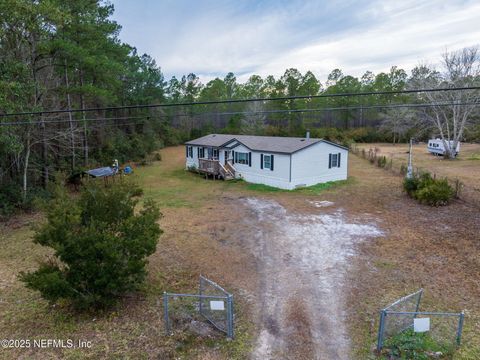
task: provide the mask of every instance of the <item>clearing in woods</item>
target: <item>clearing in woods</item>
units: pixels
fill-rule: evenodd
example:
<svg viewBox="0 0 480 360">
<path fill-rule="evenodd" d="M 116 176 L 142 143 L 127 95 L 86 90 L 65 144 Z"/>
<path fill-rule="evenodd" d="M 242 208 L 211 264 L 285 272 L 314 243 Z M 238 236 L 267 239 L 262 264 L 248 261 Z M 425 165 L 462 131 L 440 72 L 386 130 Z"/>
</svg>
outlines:
<svg viewBox="0 0 480 360">
<path fill-rule="evenodd" d="M 439 177 L 447 177 L 451 180 L 459 179 L 464 185 L 463 193 L 465 199 L 473 199 L 480 206 L 480 144 L 461 143 L 460 152 L 457 158 L 453 161 L 445 159 L 441 156 L 435 156 L 427 152 L 427 144 L 423 143 L 413 145 L 413 163 L 414 167 L 422 170 L 427 170 Z M 402 164 L 406 166 L 407 162 L 408 144 L 399 144 L 374 143 L 370 144 L 358 144 L 358 149 L 364 149 L 368 152 L 371 149 L 378 149 L 377 155 L 386 157 L 388 162 L 392 159 L 394 168 L 399 169 Z"/>
<path fill-rule="evenodd" d="M 431 208 L 417 204 L 402 193 L 400 178 L 351 154 L 349 169 L 351 180 L 329 188 L 324 186 L 292 192 L 275 191 L 241 182 L 206 181 L 196 175 L 184 171 L 184 147 L 174 147 L 161 150 L 163 160 L 149 166 L 137 168 L 134 175 L 145 188 L 146 195 L 157 201 L 164 215 L 161 225 L 165 232 L 148 266 L 149 274 L 143 291 L 128 298 L 111 312 L 103 315 L 70 315 L 59 306 L 54 308 L 18 281 L 18 272 L 36 267 L 37 261 L 48 255 L 42 247 L 32 244 L 29 225 L 42 220 L 40 215 L 19 217 L 2 226 L 0 238 L 0 338 L 68 338 L 92 340 L 91 349 L 12 349 L 0 352 L 0 358 L 68 358 L 103 357 L 230 359 L 234 358 L 347 359 L 364 359 L 371 356 L 371 347 L 375 340 L 379 308 L 400 296 L 422 287 L 426 289 L 425 305 L 435 310 L 466 311 L 464 341 L 456 359 L 480 359 L 480 283 L 480 238 L 479 208 L 459 200 L 444 208 Z M 215 339 L 203 339 L 181 330 L 172 337 L 164 337 L 161 301 L 162 291 L 195 292 L 199 273 L 205 275 L 235 294 L 236 340 L 228 342 L 221 335 Z"/>
</svg>

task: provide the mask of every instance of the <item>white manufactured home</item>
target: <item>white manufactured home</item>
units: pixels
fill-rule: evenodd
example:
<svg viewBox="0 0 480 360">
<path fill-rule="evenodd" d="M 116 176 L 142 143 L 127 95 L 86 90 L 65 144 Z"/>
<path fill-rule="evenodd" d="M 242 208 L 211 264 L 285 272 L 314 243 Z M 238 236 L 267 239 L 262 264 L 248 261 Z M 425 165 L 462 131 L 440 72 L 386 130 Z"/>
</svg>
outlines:
<svg viewBox="0 0 480 360">
<path fill-rule="evenodd" d="M 235 178 L 241 178 L 248 182 L 263 184 L 288 190 L 327 182 L 347 179 L 348 161 L 348 148 L 322 139 L 309 138 L 308 133 L 306 138 L 257 136 L 217 134 L 212 134 L 186 142 L 186 167 L 227 180 Z"/>
</svg>

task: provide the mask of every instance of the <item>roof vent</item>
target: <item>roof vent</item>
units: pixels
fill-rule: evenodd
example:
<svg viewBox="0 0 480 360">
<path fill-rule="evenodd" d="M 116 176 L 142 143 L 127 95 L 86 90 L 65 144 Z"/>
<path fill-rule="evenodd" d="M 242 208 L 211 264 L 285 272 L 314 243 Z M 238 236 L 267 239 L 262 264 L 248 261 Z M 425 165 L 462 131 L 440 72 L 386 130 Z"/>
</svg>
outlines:
<svg viewBox="0 0 480 360">
<path fill-rule="evenodd" d="M 306 134 L 306 139 L 310 139 L 310 131 L 307 131 Z"/>
<path fill-rule="evenodd" d="M 305 139 L 301 139 L 300 141 L 305 141 Z"/>
<path fill-rule="evenodd" d="M 215 137 L 216 135 L 217 134 L 213 134 L 212 137 Z"/>
</svg>

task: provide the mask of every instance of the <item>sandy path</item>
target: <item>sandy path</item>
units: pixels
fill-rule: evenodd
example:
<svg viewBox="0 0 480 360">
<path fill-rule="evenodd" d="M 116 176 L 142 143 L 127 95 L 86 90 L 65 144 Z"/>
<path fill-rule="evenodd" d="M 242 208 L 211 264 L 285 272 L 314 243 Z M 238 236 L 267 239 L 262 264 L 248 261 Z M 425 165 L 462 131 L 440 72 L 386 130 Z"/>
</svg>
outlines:
<svg viewBox="0 0 480 360">
<path fill-rule="evenodd" d="M 312 214 L 307 215 L 291 213 L 275 201 L 255 198 L 243 199 L 243 204 L 251 216 L 245 217 L 247 232 L 245 236 L 249 249 L 256 258 L 260 280 L 260 288 L 256 300 L 260 307 L 258 323 L 260 330 L 258 342 L 252 357 L 258 359 L 290 358 L 295 359 L 348 359 L 350 348 L 344 320 L 344 298 L 342 290 L 344 275 L 347 269 L 349 257 L 355 254 L 355 244 L 365 239 L 382 235 L 381 231 L 372 223 L 349 222 L 341 209 L 335 209 L 334 204 L 327 204 L 328 210 L 322 206 L 316 206 L 312 202 Z"/>
</svg>

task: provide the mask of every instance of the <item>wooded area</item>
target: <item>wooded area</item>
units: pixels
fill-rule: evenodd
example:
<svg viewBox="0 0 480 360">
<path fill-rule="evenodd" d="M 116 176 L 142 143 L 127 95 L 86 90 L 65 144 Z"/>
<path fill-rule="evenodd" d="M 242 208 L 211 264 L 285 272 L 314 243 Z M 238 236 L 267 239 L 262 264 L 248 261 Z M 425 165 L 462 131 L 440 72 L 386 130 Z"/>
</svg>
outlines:
<svg viewBox="0 0 480 360">
<path fill-rule="evenodd" d="M 0 213 L 8 213 L 18 206 L 28 206 L 30 199 L 42 192 L 59 170 L 71 175 L 98 164 L 109 164 L 115 157 L 121 161 L 141 159 L 158 147 L 182 143 L 189 139 L 213 132 L 276 135 L 281 136 L 303 136 L 308 128 L 313 137 L 322 137 L 343 142 L 398 141 L 413 135 L 427 137 L 433 134 L 458 139 L 478 140 L 480 136 L 478 125 L 464 134 L 465 125 L 477 118 L 478 90 L 445 93 L 399 94 L 332 97 L 278 101 L 258 101 L 187 106 L 84 111 L 0 117 Z M 474 86 L 479 84 L 478 53 L 476 47 L 465 51 L 444 56 L 446 71 L 438 72 L 427 66 L 417 66 L 409 76 L 402 68 L 392 67 L 389 72 L 376 74 L 368 71 L 360 78 L 344 74 L 338 69 L 333 70 L 324 85 L 310 70 L 303 74 L 295 68 L 287 69 L 281 77 L 252 75 L 245 83 L 239 83 L 232 72 L 203 84 L 195 73 L 165 80 L 159 65 L 148 55 L 139 55 L 134 47 L 121 42 L 119 38 L 120 25 L 111 19 L 113 5 L 100 1 L 78 0 L 5 0 L 0 3 L 0 115 L 22 112 L 40 112 L 55 109 L 76 110 L 146 104 L 169 104 L 198 101 L 268 98 L 304 95 L 391 91 L 419 88 Z M 447 102 L 458 105 L 424 108 L 387 108 L 396 104 L 416 104 Z"/>
</svg>

